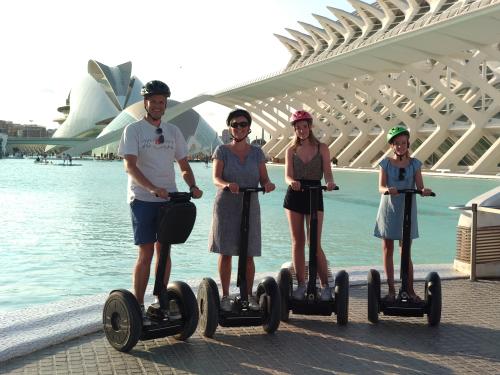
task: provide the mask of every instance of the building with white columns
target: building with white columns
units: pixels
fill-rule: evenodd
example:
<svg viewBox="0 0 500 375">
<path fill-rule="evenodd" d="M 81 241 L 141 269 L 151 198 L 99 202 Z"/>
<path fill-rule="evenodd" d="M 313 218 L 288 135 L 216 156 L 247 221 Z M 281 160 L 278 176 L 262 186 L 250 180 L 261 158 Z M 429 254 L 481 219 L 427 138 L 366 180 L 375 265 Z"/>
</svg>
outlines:
<svg viewBox="0 0 500 375">
<path fill-rule="evenodd" d="M 263 148 L 270 158 L 282 160 L 293 133 L 288 121 L 290 114 L 297 109 L 305 109 L 313 113 L 316 135 L 329 146 L 331 157 L 337 159 L 338 166 L 357 168 L 374 168 L 387 153 L 386 132 L 393 126 L 402 125 L 410 129 L 412 155 L 424 162 L 424 169 L 479 174 L 499 174 L 500 167 L 500 0 L 379 0 L 371 5 L 357 0 L 349 0 L 355 11 L 351 13 L 328 6 L 333 18 L 316 15 L 319 27 L 298 21 L 301 29 L 287 29 L 289 36 L 275 35 L 290 52 L 290 61 L 282 71 L 214 94 L 209 100 L 231 107 L 243 107 L 251 112 L 255 122 L 271 135 L 271 139 Z"/>
</svg>

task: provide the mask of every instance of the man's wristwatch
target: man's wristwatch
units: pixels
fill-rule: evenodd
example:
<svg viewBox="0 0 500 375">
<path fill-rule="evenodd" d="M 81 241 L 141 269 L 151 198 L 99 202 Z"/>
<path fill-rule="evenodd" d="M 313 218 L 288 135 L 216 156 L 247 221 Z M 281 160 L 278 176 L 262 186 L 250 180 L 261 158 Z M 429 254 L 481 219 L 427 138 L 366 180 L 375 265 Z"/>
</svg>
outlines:
<svg viewBox="0 0 500 375">
<path fill-rule="evenodd" d="M 194 188 L 199 189 L 197 185 L 193 184 L 194 185 L 191 185 L 189 189 L 190 191 L 191 192 L 192 192 Z"/>
</svg>

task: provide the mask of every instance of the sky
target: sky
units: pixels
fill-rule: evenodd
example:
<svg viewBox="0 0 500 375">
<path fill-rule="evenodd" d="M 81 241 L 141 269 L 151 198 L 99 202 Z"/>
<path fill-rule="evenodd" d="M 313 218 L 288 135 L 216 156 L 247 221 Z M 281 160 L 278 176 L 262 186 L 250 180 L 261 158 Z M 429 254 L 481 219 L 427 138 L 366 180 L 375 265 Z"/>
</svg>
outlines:
<svg viewBox="0 0 500 375">
<path fill-rule="evenodd" d="M 154 79 L 162 80 L 170 86 L 173 100 L 184 101 L 202 93 L 213 93 L 234 85 L 243 83 L 283 69 L 290 58 L 288 50 L 273 34 L 291 37 L 285 28 L 303 31 L 297 20 L 319 26 L 312 13 L 335 19 L 327 6 L 340 8 L 352 12 L 352 8 L 346 0 L 184 0 L 180 1 L 152 0 L 148 1 L 126 0 L 65 0 L 27 0 L 22 1 L 1 1 L 0 6 L 1 21 L 0 25 L 1 45 L 0 71 L 2 75 L 0 91 L 0 119 L 25 124 L 36 124 L 52 128 L 59 126 L 53 120 L 60 117 L 56 107 L 63 106 L 70 90 L 86 73 L 88 60 L 93 59 L 109 66 L 115 66 L 128 61 L 132 61 L 132 73 L 144 83 Z M 214 104 L 194 107 L 217 131 L 223 130 L 228 109 Z"/>
</svg>

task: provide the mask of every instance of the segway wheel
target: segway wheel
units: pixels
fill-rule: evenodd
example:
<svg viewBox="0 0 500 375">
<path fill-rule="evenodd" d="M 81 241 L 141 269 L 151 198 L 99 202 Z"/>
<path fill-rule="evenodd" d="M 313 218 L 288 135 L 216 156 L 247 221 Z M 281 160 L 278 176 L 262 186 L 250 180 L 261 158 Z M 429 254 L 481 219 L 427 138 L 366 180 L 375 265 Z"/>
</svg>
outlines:
<svg viewBox="0 0 500 375">
<path fill-rule="evenodd" d="M 381 292 L 380 275 L 377 270 L 371 269 L 368 274 L 367 280 L 368 284 L 368 320 L 372 323 L 378 323 L 378 316 L 380 309 L 380 296 Z"/>
<path fill-rule="evenodd" d="M 288 268 L 282 268 L 278 275 L 278 284 L 280 293 L 281 305 L 281 310 L 280 317 L 281 321 L 286 322 L 289 320 L 289 300 L 291 296 L 293 286 L 292 285 L 292 279 L 291 274 Z"/>
<path fill-rule="evenodd" d="M 273 277 L 267 277 L 257 286 L 257 296 L 260 306 L 264 313 L 263 326 L 264 331 L 270 334 L 275 332 L 278 328 L 280 323 L 281 309 L 280 293 L 278 285 Z"/>
<path fill-rule="evenodd" d="M 198 307 L 200 315 L 198 327 L 198 331 L 204 336 L 210 338 L 214 335 L 218 325 L 219 313 L 219 305 L 220 305 L 218 288 L 214 280 L 210 278 L 204 278 L 200 284 L 198 290 L 197 298 L 198 302 Z"/>
<path fill-rule="evenodd" d="M 103 311 L 103 325 L 105 334 L 110 344 L 119 351 L 124 352 L 128 352 L 136 345 L 141 335 L 142 329 L 142 318 L 139 304 L 132 293 L 126 290 L 116 290 L 111 292 L 105 303 Z"/>
<path fill-rule="evenodd" d="M 432 272 L 427 275 L 425 283 L 425 300 L 427 312 L 427 318 L 429 326 L 434 326 L 440 324 L 442 305 L 442 300 L 441 281 L 439 276 L 436 272 Z"/>
<path fill-rule="evenodd" d="M 197 301 L 192 289 L 184 282 L 180 281 L 176 281 L 169 284 L 167 288 L 167 293 L 169 300 L 174 299 L 178 304 L 183 322 L 183 326 L 180 332 L 174 336 L 177 340 L 181 340 L 183 341 L 189 338 L 195 331 L 198 324 L 199 315 Z"/>
<path fill-rule="evenodd" d="M 346 325 L 348 322 L 349 291 L 349 276 L 345 270 L 340 270 L 337 274 L 335 278 L 335 310 L 337 317 L 337 324 L 342 325 Z"/>
</svg>

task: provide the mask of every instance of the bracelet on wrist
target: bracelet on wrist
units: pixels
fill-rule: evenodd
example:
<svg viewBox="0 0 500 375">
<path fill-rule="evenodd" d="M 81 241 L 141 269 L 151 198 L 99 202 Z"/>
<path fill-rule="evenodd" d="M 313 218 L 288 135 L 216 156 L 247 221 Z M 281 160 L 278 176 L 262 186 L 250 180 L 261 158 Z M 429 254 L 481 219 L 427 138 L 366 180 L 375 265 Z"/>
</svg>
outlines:
<svg viewBox="0 0 500 375">
<path fill-rule="evenodd" d="M 191 193 L 194 188 L 199 189 L 197 185 L 196 184 L 192 184 L 194 185 L 191 185 L 189 189 L 190 191 Z"/>
</svg>

